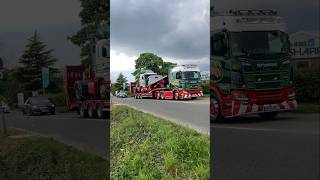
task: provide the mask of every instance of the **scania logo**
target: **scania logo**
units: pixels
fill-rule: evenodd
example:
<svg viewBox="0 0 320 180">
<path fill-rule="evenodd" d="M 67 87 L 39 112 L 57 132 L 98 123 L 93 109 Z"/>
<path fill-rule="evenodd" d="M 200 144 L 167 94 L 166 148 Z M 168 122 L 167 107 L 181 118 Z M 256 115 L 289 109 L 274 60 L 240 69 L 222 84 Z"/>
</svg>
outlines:
<svg viewBox="0 0 320 180">
<path fill-rule="evenodd" d="M 261 68 L 268 67 L 276 67 L 279 65 L 276 63 L 265 63 L 261 64 L 257 64 L 257 67 Z"/>
</svg>

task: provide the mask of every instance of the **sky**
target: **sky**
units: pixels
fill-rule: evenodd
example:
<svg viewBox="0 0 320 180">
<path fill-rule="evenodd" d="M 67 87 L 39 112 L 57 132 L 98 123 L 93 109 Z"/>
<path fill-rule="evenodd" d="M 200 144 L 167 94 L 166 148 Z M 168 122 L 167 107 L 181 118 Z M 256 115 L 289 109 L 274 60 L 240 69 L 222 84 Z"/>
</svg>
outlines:
<svg viewBox="0 0 320 180">
<path fill-rule="evenodd" d="M 36 29 L 41 39 L 41 40 L 47 44 L 49 49 L 54 49 L 53 55 L 59 59 L 56 66 L 62 67 L 66 64 L 80 64 L 80 49 L 69 41 L 66 40 L 67 36 L 70 36 L 77 32 L 80 28 L 80 19 L 78 16 L 80 9 L 80 4 L 79 0 L 30 0 L 26 1 L 16 0 L 0 0 L 0 56 L 5 60 L 5 65 L 13 67 L 17 64 L 17 60 L 21 55 L 29 37 L 33 35 L 33 34 Z"/>
<path fill-rule="evenodd" d="M 138 58 L 141 53 L 147 52 L 151 52 L 161 57 L 166 61 L 174 62 L 180 64 L 190 64 L 188 63 L 198 64 L 204 70 L 209 70 L 209 30 L 210 26 L 209 22 L 210 12 L 209 0 L 144 0 L 111 0 L 111 38 L 110 42 L 111 48 L 111 80 L 115 79 L 121 71 L 128 76 L 134 69 L 134 60 Z M 132 77 L 127 78 L 132 79 Z"/>
<path fill-rule="evenodd" d="M 209 7 L 210 0 L 111 0 L 111 77 L 113 81 L 120 71 L 129 77 L 134 68 L 134 60 L 138 58 L 139 54 L 145 52 L 151 52 L 162 57 L 165 61 L 169 61 L 181 64 L 191 63 L 198 64 L 202 70 L 209 70 Z M 67 36 L 71 36 L 79 30 L 81 26 L 80 19 L 78 15 L 81 9 L 79 0 L 30 0 L 26 1 L 18 0 L 0 0 L 0 55 L 5 61 L 5 66 L 15 66 L 19 57 L 23 51 L 29 37 L 32 36 L 35 29 L 39 33 L 41 40 L 45 42 L 50 49 L 54 49 L 53 55 L 59 59 L 57 66 L 62 67 L 67 64 L 80 64 L 80 49 L 67 40 Z M 319 0 L 244 0 L 240 1 L 236 0 L 212 0 L 216 10 L 243 9 L 274 9 L 278 11 L 280 15 L 287 19 L 289 32 L 301 30 L 312 31 L 318 31 L 319 27 Z"/>
</svg>

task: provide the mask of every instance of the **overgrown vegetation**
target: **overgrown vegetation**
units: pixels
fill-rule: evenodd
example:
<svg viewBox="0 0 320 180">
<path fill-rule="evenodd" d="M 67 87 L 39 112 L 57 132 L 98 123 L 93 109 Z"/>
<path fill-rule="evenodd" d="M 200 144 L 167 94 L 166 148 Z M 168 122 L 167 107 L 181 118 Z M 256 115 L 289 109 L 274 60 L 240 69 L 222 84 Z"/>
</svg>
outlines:
<svg viewBox="0 0 320 180">
<path fill-rule="evenodd" d="M 295 75 L 294 81 L 295 79 L 296 96 L 299 103 L 300 102 L 319 103 L 320 99 L 320 90 L 319 86 L 320 82 L 320 71 L 317 69 L 305 69 L 301 70 L 296 70 Z"/>
<path fill-rule="evenodd" d="M 114 179 L 209 179 L 209 139 L 208 135 L 202 135 L 193 130 L 174 124 L 170 122 L 122 105 L 112 107 L 111 116 L 111 178 Z"/>
<path fill-rule="evenodd" d="M 106 160 L 97 156 L 88 153 L 82 152 L 70 146 L 67 146 L 52 139 L 32 136 L 33 137 L 22 137 L 18 138 L 8 137 L 4 137 L 0 135 L 0 179 L 6 180 L 13 179 L 59 179 L 63 180 L 72 179 L 107 179 L 108 175 L 108 164 Z M 10 130 L 8 134 L 15 135 L 23 135 L 23 132 Z"/>
</svg>

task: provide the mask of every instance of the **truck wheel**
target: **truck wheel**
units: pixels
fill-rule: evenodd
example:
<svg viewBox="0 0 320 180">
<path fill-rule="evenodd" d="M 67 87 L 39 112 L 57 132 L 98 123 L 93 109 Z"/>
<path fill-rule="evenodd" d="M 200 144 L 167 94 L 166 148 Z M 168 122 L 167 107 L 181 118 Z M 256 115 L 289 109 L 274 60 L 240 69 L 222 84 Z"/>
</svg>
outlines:
<svg viewBox="0 0 320 180">
<path fill-rule="evenodd" d="M 223 116 L 222 116 L 220 104 L 218 99 L 215 94 L 211 97 L 211 101 L 210 106 L 213 106 L 214 110 L 215 108 L 215 113 L 211 112 L 210 113 L 210 119 L 211 123 L 218 123 L 223 121 Z"/>
<path fill-rule="evenodd" d="M 159 100 L 160 98 L 160 93 L 158 92 L 156 92 L 156 99 Z"/>
<path fill-rule="evenodd" d="M 160 99 L 163 100 L 165 99 L 164 94 L 164 92 L 162 90 L 160 93 Z"/>
<path fill-rule="evenodd" d="M 102 107 L 98 107 L 97 110 L 97 117 L 100 119 L 102 119 L 106 117 L 106 112 L 104 112 Z"/>
<path fill-rule="evenodd" d="M 173 92 L 174 98 L 174 100 L 179 100 L 179 95 L 177 91 L 175 91 Z"/>
<path fill-rule="evenodd" d="M 88 114 L 89 118 L 95 118 L 96 116 L 96 110 L 91 107 L 88 107 Z"/>
<path fill-rule="evenodd" d="M 80 117 L 82 118 L 86 118 L 88 116 L 88 112 L 84 107 L 80 107 Z"/>
<path fill-rule="evenodd" d="M 275 118 L 278 114 L 280 112 L 275 111 L 277 112 L 269 112 L 261 113 L 257 114 L 263 119 L 266 120 L 270 120 L 275 119 Z"/>
</svg>

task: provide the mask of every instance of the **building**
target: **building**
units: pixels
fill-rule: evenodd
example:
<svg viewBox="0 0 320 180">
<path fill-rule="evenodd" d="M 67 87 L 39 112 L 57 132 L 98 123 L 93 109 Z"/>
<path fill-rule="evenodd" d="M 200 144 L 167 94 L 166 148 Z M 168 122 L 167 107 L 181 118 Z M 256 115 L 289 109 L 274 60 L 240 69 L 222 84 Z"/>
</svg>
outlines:
<svg viewBox="0 0 320 180">
<path fill-rule="evenodd" d="M 290 36 L 291 50 L 292 60 L 294 68 L 298 69 L 305 68 L 320 68 L 320 46 L 319 42 L 320 38 L 319 32 L 316 33 L 303 31 L 298 31 L 300 32 L 296 32 L 289 35 Z"/>
</svg>

